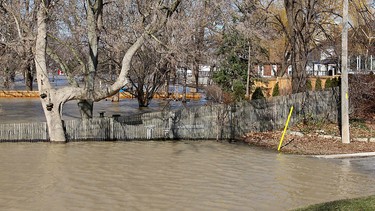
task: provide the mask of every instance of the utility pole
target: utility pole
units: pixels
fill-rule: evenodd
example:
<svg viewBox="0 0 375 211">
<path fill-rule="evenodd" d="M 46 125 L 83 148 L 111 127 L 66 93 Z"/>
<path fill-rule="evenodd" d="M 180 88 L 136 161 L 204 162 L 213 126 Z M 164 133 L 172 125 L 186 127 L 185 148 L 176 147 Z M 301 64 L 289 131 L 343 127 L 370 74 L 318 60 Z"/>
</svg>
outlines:
<svg viewBox="0 0 375 211">
<path fill-rule="evenodd" d="M 248 41 L 249 46 L 248 47 L 248 64 L 247 75 L 246 92 L 246 98 L 249 99 L 250 97 L 250 82 L 251 66 L 251 43 L 252 42 Z"/>
<path fill-rule="evenodd" d="M 348 26 L 349 28 L 348 19 L 348 6 L 349 8 L 348 0 L 343 0 L 343 10 L 342 33 L 342 56 L 341 79 L 341 133 L 342 143 L 350 143 L 349 124 L 349 115 L 348 112 L 349 108 L 348 81 Z"/>
</svg>

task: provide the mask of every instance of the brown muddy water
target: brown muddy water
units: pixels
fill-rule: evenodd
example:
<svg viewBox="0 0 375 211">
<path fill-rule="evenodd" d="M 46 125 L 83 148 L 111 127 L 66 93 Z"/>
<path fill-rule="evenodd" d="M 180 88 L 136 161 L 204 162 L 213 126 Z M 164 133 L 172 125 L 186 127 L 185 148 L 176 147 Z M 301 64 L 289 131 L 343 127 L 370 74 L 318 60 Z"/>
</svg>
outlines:
<svg viewBox="0 0 375 211">
<path fill-rule="evenodd" d="M 7 210 L 287 210 L 310 204 L 339 199 L 375 194 L 375 158 L 359 159 L 327 160 L 301 156 L 280 154 L 242 145 L 204 141 L 150 142 L 80 142 L 63 144 L 37 143 L 0 143 L 0 210 Z"/>
</svg>

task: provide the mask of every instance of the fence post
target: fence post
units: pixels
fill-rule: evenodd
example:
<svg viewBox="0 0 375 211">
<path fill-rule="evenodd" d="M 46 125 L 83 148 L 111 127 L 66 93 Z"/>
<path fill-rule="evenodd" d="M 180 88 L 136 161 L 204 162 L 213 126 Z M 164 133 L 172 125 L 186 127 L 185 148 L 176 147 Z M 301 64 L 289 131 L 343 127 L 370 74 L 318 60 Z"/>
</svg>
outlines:
<svg viewBox="0 0 375 211">
<path fill-rule="evenodd" d="M 109 121 L 110 125 L 109 123 L 109 138 L 110 140 L 114 140 L 114 118 L 110 118 Z"/>
<path fill-rule="evenodd" d="M 154 125 L 148 125 L 150 126 L 145 126 L 147 130 L 146 133 L 146 139 L 152 139 L 153 135 Z"/>
<path fill-rule="evenodd" d="M 45 135 L 46 141 L 49 141 L 50 138 L 49 137 L 48 127 L 47 122 L 44 123 Z"/>
<path fill-rule="evenodd" d="M 234 117 L 236 110 L 236 105 L 234 104 L 232 105 L 230 105 L 229 117 L 230 119 L 230 141 L 233 141 L 235 138 L 235 132 L 234 121 Z"/>
</svg>

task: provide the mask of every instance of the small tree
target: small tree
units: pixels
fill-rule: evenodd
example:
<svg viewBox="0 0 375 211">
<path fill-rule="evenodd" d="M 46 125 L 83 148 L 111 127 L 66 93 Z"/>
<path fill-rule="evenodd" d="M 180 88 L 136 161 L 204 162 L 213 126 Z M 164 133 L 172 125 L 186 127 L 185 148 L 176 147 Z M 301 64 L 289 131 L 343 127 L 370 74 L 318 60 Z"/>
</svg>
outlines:
<svg viewBox="0 0 375 211">
<path fill-rule="evenodd" d="M 254 92 L 251 99 L 254 100 L 261 99 L 265 99 L 264 95 L 260 87 L 257 87 Z"/>
<path fill-rule="evenodd" d="M 280 95 L 279 90 L 279 83 L 277 82 L 274 87 L 273 89 L 272 96 L 274 97 L 275 96 L 279 96 Z"/>
<path fill-rule="evenodd" d="M 147 45 L 142 46 L 137 52 L 132 60 L 132 65 L 129 71 L 129 80 L 132 86 L 133 87 L 127 91 L 131 94 L 136 98 L 137 98 L 139 107 L 147 107 L 153 98 L 155 93 L 165 84 L 169 72 L 172 68 L 168 67 L 168 61 L 159 53 L 157 51 L 156 47 L 153 47 L 151 42 L 147 42 Z"/>
<path fill-rule="evenodd" d="M 248 54 L 247 49 L 247 43 L 243 36 L 234 30 L 233 32 L 224 34 L 223 38 L 223 42 L 218 50 L 218 54 L 223 58 L 220 64 L 220 68 L 214 72 L 213 76 L 213 80 L 225 91 L 234 93 L 235 85 L 238 90 L 238 83 L 246 84 L 247 68 L 247 61 L 242 56 Z"/>
<path fill-rule="evenodd" d="M 321 91 L 322 89 L 322 82 L 320 78 L 317 78 L 316 81 L 315 87 L 315 91 Z"/>
</svg>

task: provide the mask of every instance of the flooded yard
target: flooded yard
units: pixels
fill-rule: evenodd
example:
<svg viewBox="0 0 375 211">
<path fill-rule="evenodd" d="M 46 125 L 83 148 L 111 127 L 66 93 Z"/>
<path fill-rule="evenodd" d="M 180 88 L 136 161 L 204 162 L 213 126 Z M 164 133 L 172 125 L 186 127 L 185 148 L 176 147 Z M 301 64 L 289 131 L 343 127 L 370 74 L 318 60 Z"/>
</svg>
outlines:
<svg viewBox="0 0 375 211">
<path fill-rule="evenodd" d="M 279 154 L 247 146 L 209 141 L 158 142 L 151 141 L 147 142 L 77 142 L 60 145 L 47 143 L 0 143 L 0 172 L 0 207 L 4 210 L 287 210 L 310 204 L 339 199 L 371 195 L 375 194 L 375 158 L 330 160 L 292 155 Z"/>
</svg>

